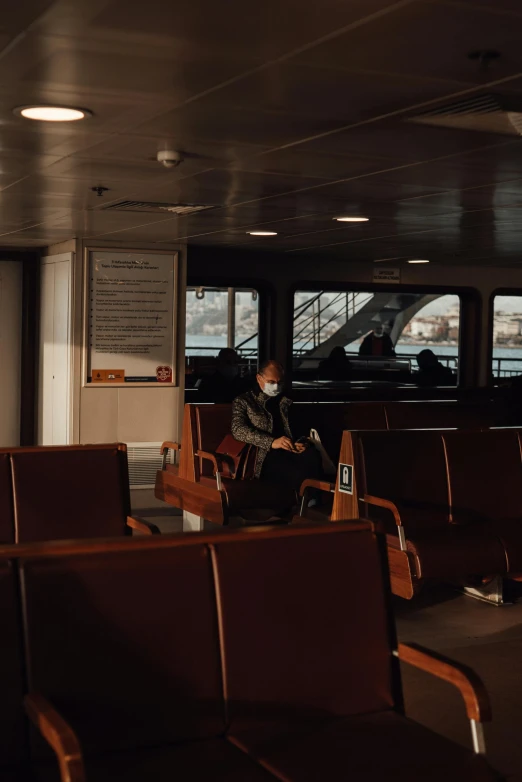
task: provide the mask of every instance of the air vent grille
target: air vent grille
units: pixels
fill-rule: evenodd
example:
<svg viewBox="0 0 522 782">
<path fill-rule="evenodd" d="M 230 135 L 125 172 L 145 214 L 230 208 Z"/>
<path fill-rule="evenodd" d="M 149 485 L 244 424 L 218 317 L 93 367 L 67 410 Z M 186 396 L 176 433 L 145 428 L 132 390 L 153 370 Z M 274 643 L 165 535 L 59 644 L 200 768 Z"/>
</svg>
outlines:
<svg viewBox="0 0 522 782">
<path fill-rule="evenodd" d="M 162 468 L 162 457 L 160 452 L 161 442 L 146 442 L 142 443 L 128 443 L 127 446 L 130 488 L 137 489 L 153 488 L 156 480 L 156 472 Z M 169 451 L 168 461 L 173 464 L 173 452 Z"/>
<path fill-rule="evenodd" d="M 439 107 L 433 110 L 408 119 L 407 121 L 422 124 L 506 135 L 522 135 L 522 102 L 501 96 L 491 95 L 481 95 L 472 98 Z"/>
<path fill-rule="evenodd" d="M 179 216 L 186 216 L 216 208 L 216 205 L 188 204 L 175 204 L 171 203 L 124 200 L 114 204 L 111 204 L 104 208 L 104 211 L 121 211 L 153 213 L 163 213 L 167 212 Z"/>
</svg>

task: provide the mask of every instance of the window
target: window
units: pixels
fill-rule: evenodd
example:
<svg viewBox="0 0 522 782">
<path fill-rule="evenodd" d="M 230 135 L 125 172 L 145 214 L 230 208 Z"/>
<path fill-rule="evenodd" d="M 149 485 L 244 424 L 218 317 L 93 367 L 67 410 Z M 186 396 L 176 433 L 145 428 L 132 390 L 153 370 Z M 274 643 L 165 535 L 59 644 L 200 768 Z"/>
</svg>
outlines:
<svg viewBox="0 0 522 782">
<path fill-rule="evenodd" d="M 421 305 L 419 309 L 410 317 L 410 312 L 406 310 L 405 319 L 410 318 L 399 334 L 396 344 L 396 351 L 398 355 L 418 355 L 421 349 L 429 348 L 435 353 L 439 361 L 453 370 L 458 370 L 459 337 L 460 323 L 460 298 L 456 295 L 423 295 L 414 309 Z"/>
<path fill-rule="evenodd" d="M 492 373 L 494 378 L 509 377 L 522 374 L 522 295 L 505 296 L 501 295 L 493 297 L 493 338 Z"/>
<path fill-rule="evenodd" d="M 320 376 L 320 366 L 335 347 L 343 347 L 350 362 L 350 380 L 389 380 L 402 383 L 418 382 L 416 357 L 424 348 L 432 351 L 442 366 L 447 367 L 455 374 L 441 373 L 446 382 L 432 383 L 436 385 L 456 384 L 458 367 L 460 312 L 460 300 L 458 296 L 423 293 L 330 291 L 297 291 L 294 298 L 293 363 L 296 380 Z M 385 337 L 372 348 L 374 337 L 365 340 L 377 327 L 377 335 L 382 330 Z"/>
<path fill-rule="evenodd" d="M 258 351 L 259 309 L 259 297 L 257 291 L 250 289 L 224 288 L 206 287 L 197 287 L 187 288 L 186 301 L 186 356 L 216 356 L 222 347 L 233 347 L 243 359 L 257 359 Z"/>
</svg>

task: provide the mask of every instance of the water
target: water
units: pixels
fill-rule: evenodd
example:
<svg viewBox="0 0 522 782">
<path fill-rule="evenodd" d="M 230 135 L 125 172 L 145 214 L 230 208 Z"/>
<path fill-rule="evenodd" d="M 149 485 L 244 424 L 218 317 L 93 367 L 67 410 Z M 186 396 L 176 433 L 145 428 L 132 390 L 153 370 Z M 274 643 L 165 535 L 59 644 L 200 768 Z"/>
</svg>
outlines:
<svg viewBox="0 0 522 782">
<path fill-rule="evenodd" d="M 227 339 L 225 335 L 220 336 L 200 335 L 186 335 L 186 346 L 190 355 L 216 355 L 220 348 L 227 346 Z M 522 348 L 518 347 L 503 347 L 493 348 L 493 359 L 502 359 L 501 367 L 503 371 L 522 373 Z M 396 349 L 399 355 L 416 356 L 425 347 L 430 348 L 439 357 L 458 355 L 458 347 L 445 345 L 399 345 Z M 244 348 L 257 347 L 257 340 L 251 340 Z M 493 365 L 495 373 L 497 368 L 496 361 Z M 238 339 L 241 343 L 245 337 L 239 337 Z M 454 366 L 456 362 L 449 362 L 450 366 Z M 197 349 L 192 349 L 194 345 Z"/>
</svg>

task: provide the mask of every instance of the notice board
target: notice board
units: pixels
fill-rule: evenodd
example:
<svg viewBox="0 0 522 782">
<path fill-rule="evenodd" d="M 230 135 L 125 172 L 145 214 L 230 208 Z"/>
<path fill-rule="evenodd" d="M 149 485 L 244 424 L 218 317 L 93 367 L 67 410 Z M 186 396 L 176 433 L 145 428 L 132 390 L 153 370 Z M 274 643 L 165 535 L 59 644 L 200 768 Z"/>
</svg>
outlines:
<svg viewBox="0 0 522 782">
<path fill-rule="evenodd" d="M 125 385 L 134 383 L 163 385 L 175 383 L 176 303 L 177 252 L 143 252 L 105 249 L 101 250 L 89 249 L 86 254 L 86 341 L 87 347 L 86 384 Z"/>
</svg>

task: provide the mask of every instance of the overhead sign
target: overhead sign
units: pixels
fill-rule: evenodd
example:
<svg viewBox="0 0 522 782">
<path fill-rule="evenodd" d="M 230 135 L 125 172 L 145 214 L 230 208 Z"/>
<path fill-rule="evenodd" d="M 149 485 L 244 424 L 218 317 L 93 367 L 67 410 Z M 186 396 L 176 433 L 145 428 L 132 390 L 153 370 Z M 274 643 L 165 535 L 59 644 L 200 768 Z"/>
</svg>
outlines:
<svg viewBox="0 0 522 782">
<path fill-rule="evenodd" d="M 339 482 L 338 489 L 339 487 L 339 492 L 348 494 L 353 495 L 353 465 L 349 465 L 340 463 L 339 466 L 339 476 L 338 480 Z"/>
<path fill-rule="evenodd" d="M 372 281 L 375 283 L 400 283 L 401 279 L 401 272 L 400 268 L 380 267 L 373 269 L 373 276 Z"/>
<path fill-rule="evenodd" d="M 173 382 L 175 334 L 174 305 L 177 255 L 170 253 L 147 253 L 103 250 L 89 252 L 88 351 L 87 383 L 145 383 L 164 384 Z"/>
</svg>

